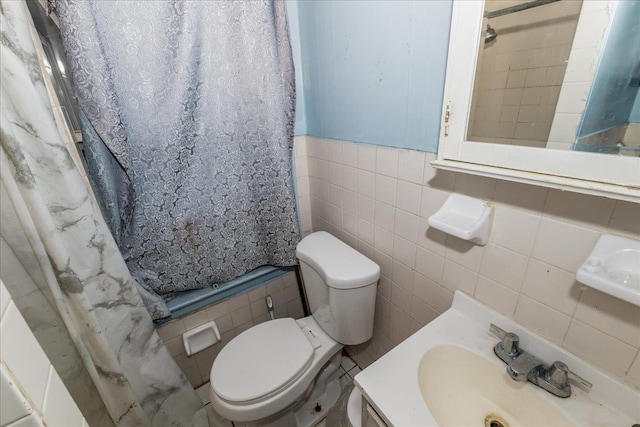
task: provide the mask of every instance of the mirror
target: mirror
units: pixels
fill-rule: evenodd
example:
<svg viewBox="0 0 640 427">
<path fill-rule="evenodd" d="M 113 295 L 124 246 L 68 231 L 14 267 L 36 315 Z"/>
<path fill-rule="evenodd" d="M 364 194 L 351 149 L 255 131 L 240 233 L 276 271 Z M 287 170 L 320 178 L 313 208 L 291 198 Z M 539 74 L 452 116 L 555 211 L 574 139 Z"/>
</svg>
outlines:
<svg viewBox="0 0 640 427">
<path fill-rule="evenodd" d="M 486 1 L 454 0 L 437 160 L 430 163 L 436 168 L 578 192 L 640 203 L 640 157 L 623 153 L 624 135 L 638 124 L 628 125 L 633 120 L 638 94 L 638 63 L 640 55 L 640 0 L 586 0 L 581 2 L 577 24 L 570 25 L 571 8 L 577 6 L 574 0 Z M 530 36 L 526 42 L 530 46 L 543 44 L 545 38 L 562 47 L 573 37 L 556 104 L 545 111 L 547 120 L 555 107 L 546 143 L 537 142 L 536 146 L 513 144 L 513 136 L 486 135 L 494 142 L 488 142 L 469 137 L 470 123 L 480 119 L 479 112 L 487 109 L 500 124 L 500 117 L 492 110 L 499 110 L 502 117 L 504 96 L 511 66 L 497 62 L 503 74 L 488 83 L 499 85 L 506 79 L 504 88 L 496 87 L 490 90 L 501 91 L 492 105 L 483 106 L 473 98 L 482 88 L 475 70 L 482 70 L 484 53 L 509 37 L 501 37 L 507 29 L 496 25 L 498 17 L 489 15 L 502 9 L 520 10 L 504 16 L 524 14 L 550 7 L 560 7 L 567 12 L 550 36 L 540 31 L 540 40 Z M 592 138 L 595 142 L 609 144 L 616 155 L 602 154 L 601 146 L 594 143 L 589 151 L 581 150 L 577 143 L 585 142 L 584 138 Z M 544 73 L 545 84 L 550 68 L 563 66 L 545 62 Z M 511 34 L 530 28 L 524 21 Z M 545 115 L 541 110 L 543 103 L 536 106 L 536 119 Z M 543 91 L 534 90 L 532 99 L 542 98 Z M 500 7 L 487 11 L 487 5 L 495 2 Z M 530 78 L 542 83 L 542 77 L 531 74 Z M 568 28 L 575 25 L 575 33 L 572 37 Z M 638 138 L 631 133 L 632 141 L 640 145 Z M 528 74 L 524 72 L 523 95 Z M 512 127 L 515 133 L 518 122 L 517 116 Z M 566 47 L 556 49 L 556 53 L 566 52 Z M 518 117 L 521 105 L 529 105 L 518 102 Z M 532 108 L 522 114 L 534 113 Z M 557 35 L 562 41 L 553 42 Z M 510 60 L 517 55 L 509 53 Z M 534 61 L 543 61 L 540 55 Z"/>
<path fill-rule="evenodd" d="M 620 2 L 610 16 L 603 14 L 603 18 L 611 21 L 609 30 L 598 35 L 596 28 L 590 33 L 575 34 L 583 5 L 582 0 L 546 0 L 524 1 L 486 0 L 475 72 L 471 107 L 466 136 L 467 141 L 636 156 L 640 155 L 640 99 L 638 92 L 640 75 L 640 0 Z M 564 117 L 570 100 L 581 101 L 584 111 L 573 135 L 566 135 L 563 141 L 555 131 Z M 577 81 L 566 67 L 571 54 L 574 67 L 594 67 L 587 81 Z M 584 38 L 599 37 L 599 49 L 582 48 Z M 575 114 L 575 101 L 569 110 Z"/>
</svg>

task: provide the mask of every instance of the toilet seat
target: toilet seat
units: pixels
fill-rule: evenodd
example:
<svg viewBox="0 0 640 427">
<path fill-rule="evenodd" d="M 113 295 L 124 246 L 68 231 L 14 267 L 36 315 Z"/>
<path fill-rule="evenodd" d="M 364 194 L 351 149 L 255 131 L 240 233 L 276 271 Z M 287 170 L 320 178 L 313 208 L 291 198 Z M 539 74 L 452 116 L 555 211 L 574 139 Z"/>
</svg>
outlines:
<svg viewBox="0 0 640 427">
<path fill-rule="evenodd" d="M 273 343 L 286 352 L 287 356 L 285 360 L 289 363 L 288 354 L 294 347 L 282 343 L 278 336 L 273 334 L 269 326 L 264 326 L 280 320 L 287 320 L 290 324 L 292 320 L 313 345 L 312 357 L 308 366 L 302 369 L 297 376 L 279 389 L 250 401 L 233 402 L 219 396 L 216 390 L 218 381 L 221 375 L 220 367 L 233 369 L 231 359 L 226 356 L 224 364 L 218 366 L 218 360 L 223 353 L 234 354 L 223 350 L 236 340 L 243 336 L 244 332 L 230 342 L 220 353 L 214 362 L 216 369 L 212 368 L 209 382 L 211 403 L 214 410 L 222 416 L 235 422 L 249 422 L 270 417 L 291 405 L 301 398 L 313 383 L 317 375 L 330 359 L 341 351 L 342 345 L 335 341 L 320 327 L 311 315 L 302 319 L 283 319 L 271 320 L 250 329 L 259 328 L 269 328 L 262 331 L 267 332 L 268 342 Z M 261 358 L 262 349 L 251 353 L 257 359 Z M 253 385 L 253 380 L 244 382 L 248 388 Z M 261 393 L 250 393 L 255 396 Z M 300 348 L 305 344 L 300 343 Z M 240 374 L 245 377 L 244 373 Z"/>
<path fill-rule="evenodd" d="M 314 347 L 296 321 L 290 317 L 270 321 L 257 325 L 243 332 L 226 345 L 215 359 L 211 371 L 211 386 L 219 397 L 231 403 L 241 404 L 265 399 L 286 387 L 306 371 L 313 359 Z"/>
</svg>

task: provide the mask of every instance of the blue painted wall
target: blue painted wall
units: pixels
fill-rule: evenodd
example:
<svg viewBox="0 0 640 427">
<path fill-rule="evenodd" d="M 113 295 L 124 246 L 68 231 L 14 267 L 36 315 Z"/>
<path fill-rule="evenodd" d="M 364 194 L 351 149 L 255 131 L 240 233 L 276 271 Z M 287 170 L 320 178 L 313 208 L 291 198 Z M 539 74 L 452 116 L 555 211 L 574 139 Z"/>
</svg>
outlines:
<svg viewBox="0 0 640 427">
<path fill-rule="evenodd" d="M 451 13 L 451 1 L 322 1 L 289 1 L 289 18 L 297 73 L 302 71 L 297 83 L 298 101 L 296 134 L 308 134 L 313 136 L 416 149 L 437 152 Z"/>
<path fill-rule="evenodd" d="M 637 78 L 640 71 L 640 0 L 631 0 L 618 3 L 605 47 L 602 54 L 578 133 L 578 138 L 622 125 L 628 122 L 638 91 L 638 86 L 630 83 L 630 76 Z"/>
</svg>

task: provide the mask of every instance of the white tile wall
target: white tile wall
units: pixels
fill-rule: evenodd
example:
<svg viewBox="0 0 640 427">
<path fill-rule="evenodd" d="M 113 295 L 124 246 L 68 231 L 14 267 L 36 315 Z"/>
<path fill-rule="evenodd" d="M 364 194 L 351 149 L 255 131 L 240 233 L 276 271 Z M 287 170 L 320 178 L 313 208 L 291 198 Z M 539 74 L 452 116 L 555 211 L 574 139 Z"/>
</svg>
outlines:
<svg viewBox="0 0 640 427">
<path fill-rule="evenodd" d="M 0 374 L 1 378 L 0 393 L 0 425 L 4 426 L 14 422 L 31 414 L 33 410 L 28 402 L 23 395 L 22 392 L 14 380 L 12 375 L 5 369 L 4 365 L 0 364 Z"/>
<path fill-rule="evenodd" d="M 81 427 L 87 425 L 79 409 L 64 385 L 6 290 L 4 283 L 0 282 L 0 302 L 1 314 L 0 327 L 1 357 L 0 368 L 2 379 L 2 388 L 0 418 L 0 426 L 21 427 L 46 425 L 50 427 Z"/>
<path fill-rule="evenodd" d="M 304 236 L 311 232 L 311 213 L 310 196 L 309 173 L 309 167 L 307 161 L 307 155 L 305 137 L 294 137 L 294 145 L 295 171 L 297 182 L 297 191 L 298 213 L 299 217 L 301 234 Z M 333 165 L 341 163 L 342 159 L 342 154 L 338 147 L 332 147 L 332 151 L 326 154 L 331 157 Z M 332 171 L 333 173 L 329 175 L 333 180 L 338 180 L 335 184 L 340 187 L 342 176 L 341 171 Z M 314 163 L 314 176 L 317 171 Z"/>
<path fill-rule="evenodd" d="M 575 272 L 602 233 L 612 233 L 640 239 L 640 205 L 462 174 L 434 170 L 428 163 L 436 158 L 434 154 L 307 137 L 309 197 L 314 231 L 323 230 L 330 232 L 371 258 L 381 266 L 382 275 L 377 295 L 374 337 L 370 342 L 348 349 L 363 368 L 388 351 L 416 330 L 450 307 L 454 291 L 460 289 L 633 386 L 640 388 L 640 308 L 585 287 L 575 281 Z M 453 190 L 495 201 L 495 214 L 489 243 L 483 247 L 472 245 L 428 227 L 426 219 L 441 206 Z M 340 166 L 343 171 L 341 206 L 324 197 L 319 190 L 329 183 L 317 173 L 317 165 L 324 161 L 336 171 Z M 343 152 L 342 160 L 321 158 L 323 152 Z M 417 170 L 422 170 L 423 177 L 416 185 Z M 376 164 L 376 171 L 364 170 L 354 164 L 369 168 Z M 412 171 L 400 178 L 400 171 L 405 169 Z M 357 161 L 359 153 L 366 153 L 362 162 Z M 350 202 L 365 197 L 366 203 Z M 384 158 L 371 158 L 373 152 Z"/>
<path fill-rule="evenodd" d="M 287 317 L 299 318 L 303 317 L 302 301 L 299 292 L 296 277 L 293 271 L 281 277 L 273 280 L 261 287 L 238 295 L 230 299 L 202 309 L 185 317 L 170 322 L 158 328 L 157 332 L 164 342 L 173 358 L 195 388 L 209 381 L 210 370 L 215 358 L 223 347 L 233 338 L 240 333 L 249 328 L 270 319 L 266 306 L 265 298 L 267 294 L 271 294 L 274 305 L 274 314 L 276 318 Z M 222 341 L 192 356 L 187 356 L 183 345 L 182 334 L 186 331 L 201 325 L 211 320 L 215 320 L 222 337 Z"/>
</svg>

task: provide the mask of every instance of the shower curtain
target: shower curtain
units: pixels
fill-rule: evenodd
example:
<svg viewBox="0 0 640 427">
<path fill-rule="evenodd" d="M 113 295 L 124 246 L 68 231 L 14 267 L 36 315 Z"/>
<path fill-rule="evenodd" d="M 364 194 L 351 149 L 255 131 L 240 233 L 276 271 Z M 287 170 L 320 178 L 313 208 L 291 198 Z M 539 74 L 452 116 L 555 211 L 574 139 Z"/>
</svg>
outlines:
<svg viewBox="0 0 640 427">
<path fill-rule="evenodd" d="M 213 285 L 239 276 L 262 265 L 286 266 L 296 264 L 295 249 L 299 236 L 291 170 L 295 88 L 284 0 L 240 1 L 110 1 L 50 0 L 60 19 L 61 30 L 79 104 L 83 112 L 83 133 L 87 151 L 88 170 L 104 214 L 149 310 L 155 319 L 170 315 L 163 300 L 180 291 Z"/>
<path fill-rule="evenodd" d="M 119 426 L 199 426 L 208 426 L 206 409 L 154 330 L 151 319 L 140 297 L 115 242 L 58 132 L 32 38 L 33 25 L 25 2 L 0 0 L 0 73 L 0 177 L 2 237 L 22 264 L 30 270 L 30 274 L 43 278 L 38 286 L 46 286 L 115 424 Z"/>
</svg>

